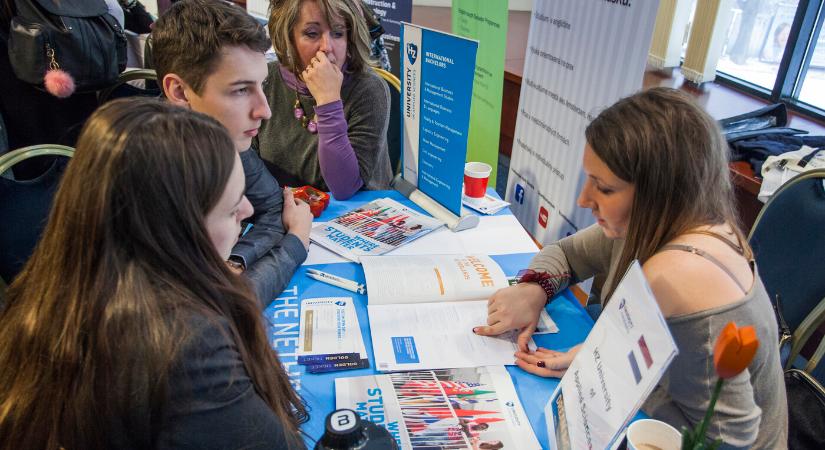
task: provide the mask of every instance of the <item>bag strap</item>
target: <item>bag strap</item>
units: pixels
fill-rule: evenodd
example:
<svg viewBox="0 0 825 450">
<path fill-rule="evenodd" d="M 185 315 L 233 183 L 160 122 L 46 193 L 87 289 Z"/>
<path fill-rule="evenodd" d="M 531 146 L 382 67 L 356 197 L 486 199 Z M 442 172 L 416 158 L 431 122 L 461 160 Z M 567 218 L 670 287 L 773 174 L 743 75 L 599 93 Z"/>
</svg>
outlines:
<svg viewBox="0 0 825 450">
<path fill-rule="evenodd" d="M 816 154 L 820 152 L 824 148 L 817 148 L 802 158 L 800 160 L 798 164 L 799 167 L 803 167 L 803 168 L 813 159 Z"/>
</svg>

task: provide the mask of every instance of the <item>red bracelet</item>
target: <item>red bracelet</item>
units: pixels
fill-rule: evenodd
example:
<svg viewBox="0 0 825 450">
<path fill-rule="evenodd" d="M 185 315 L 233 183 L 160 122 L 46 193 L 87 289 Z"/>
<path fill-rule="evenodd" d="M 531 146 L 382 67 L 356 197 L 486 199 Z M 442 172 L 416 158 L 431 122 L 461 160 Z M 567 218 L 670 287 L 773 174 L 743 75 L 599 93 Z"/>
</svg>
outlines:
<svg viewBox="0 0 825 450">
<path fill-rule="evenodd" d="M 557 274 L 550 274 L 546 272 L 538 272 L 531 269 L 525 269 L 518 272 L 517 277 L 518 283 L 534 282 L 538 284 L 544 291 L 547 297 L 547 304 L 550 300 L 556 293 L 556 289 L 550 280 L 569 277 L 569 273 Z"/>
</svg>

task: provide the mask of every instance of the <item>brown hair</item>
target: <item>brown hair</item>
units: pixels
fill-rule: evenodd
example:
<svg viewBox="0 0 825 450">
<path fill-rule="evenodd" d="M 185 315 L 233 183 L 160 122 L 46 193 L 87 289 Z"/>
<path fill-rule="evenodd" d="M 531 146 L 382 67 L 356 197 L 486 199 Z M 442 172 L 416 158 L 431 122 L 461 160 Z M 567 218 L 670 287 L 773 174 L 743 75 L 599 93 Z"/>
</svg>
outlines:
<svg viewBox="0 0 825 450">
<path fill-rule="evenodd" d="M 729 223 L 746 250 L 746 256 L 751 255 L 746 240 L 739 228 L 733 200 L 733 192 L 728 170 L 728 148 L 715 120 L 694 103 L 687 94 L 671 88 L 653 88 L 622 99 L 602 112 L 590 123 L 585 132 L 587 142 L 596 154 L 617 177 L 635 185 L 635 193 L 624 248 L 618 262 L 617 273 L 623 275 L 634 258 L 643 263 L 667 243 L 683 233 L 700 226 Z M 603 298 L 608 299 L 615 286 Z"/>
<path fill-rule="evenodd" d="M 288 439 L 300 447 L 299 422 L 306 419 L 306 411 L 268 342 L 259 305 L 247 284 L 228 269 L 213 246 L 203 222 L 221 196 L 235 163 L 236 152 L 224 128 L 211 117 L 153 99 L 119 99 L 106 104 L 90 117 L 79 138 L 77 150 L 63 177 L 42 238 L 29 261 L 8 290 L 7 305 L 0 315 L 0 448 L 100 449 L 113 446 L 113 439 L 130 442 L 137 448 L 153 447 L 159 427 L 158 419 L 166 401 L 169 373 L 183 348 L 198 338 L 192 330 L 192 320 L 199 317 L 227 323 L 226 332 L 236 345 L 254 388 L 283 423 Z M 126 429 L 117 434 L 106 425 L 119 422 Z"/>
<path fill-rule="evenodd" d="M 302 69 L 298 54 L 293 37 L 294 28 L 299 20 L 301 8 L 304 2 L 316 2 L 329 25 L 343 20 L 347 28 L 347 70 L 355 74 L 375 64 L 371 56 L 369 31 L 361 12 L 355 2 L 361 0 L 271 0 L 268 26 L 269 34 L 272 40 L 272 45 L 280 62 L 292 72 L 298 74 Z"/>
<path fill-rule="evenodd" d="M 152 58 L 158 80 L 162 80 L 168 73 L 173 73 L 181 77 L 196 93 L 200 94 L 206 80 L 216 69 L 225 47 L 247 47 L 253 51 L 264 53 L 268 50 L 270 43 L 263 26 L 238 6 L 219 0 L 185 0 L 174 4 L 155 22 L 151 35 L 152 41 Z"/>
</svg>

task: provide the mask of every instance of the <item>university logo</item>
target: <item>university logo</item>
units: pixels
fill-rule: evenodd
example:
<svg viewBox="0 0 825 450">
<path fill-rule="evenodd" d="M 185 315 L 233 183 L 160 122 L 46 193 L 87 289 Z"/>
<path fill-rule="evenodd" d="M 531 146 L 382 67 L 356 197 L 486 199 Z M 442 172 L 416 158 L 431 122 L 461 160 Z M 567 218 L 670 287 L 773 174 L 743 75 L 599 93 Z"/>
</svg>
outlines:
<svg viewBox="0 0 825 450">
<path fill-rule="evenodd" d="M 410 64 L 415 64 L 418 54 L 418 46 L 412 43 L 408 43 L 407 46 L 407 54 Z"/>
<path fill-rule="evenodd" d="M 547 209 L 546 208 L 542 206 L 539 210 L 538 221 L 539 225 L 543 228 L 547 227 L 549 217 L 549 213 Z"/>
<path fill-rule="evenodd" d="M 335 305 L 342 307 L 346 306 L 346 302 L 340 300 L 335 302 Z"/>
<path fill-rule="evenodd" d="M 518 184 L 516 184 L 514 195 L 515 201 L 519 204 L 523 204 L 524 199 L 525 191 L 522 185 Z"/>
</svg>

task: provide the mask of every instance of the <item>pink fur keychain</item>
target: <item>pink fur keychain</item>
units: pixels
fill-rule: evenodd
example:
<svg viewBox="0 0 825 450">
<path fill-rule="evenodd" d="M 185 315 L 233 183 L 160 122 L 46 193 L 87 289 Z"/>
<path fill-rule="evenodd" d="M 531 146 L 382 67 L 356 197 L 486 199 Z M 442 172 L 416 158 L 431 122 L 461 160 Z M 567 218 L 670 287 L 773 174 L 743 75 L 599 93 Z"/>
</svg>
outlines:
<svg viewBox="0 0 825 450">
<path fill-rule="evenodd" d="M 59 98 L 65 98 L 71 96 L 75 90 L 75 83 L 73 77 L 67 72 L 62 70 L 56 60 L 54 49 L 47 44 L 47 57 L 50 59 L 49 68 L 44 77 L 44 84 L 47 91 L 51 94 Z"/>
</svg>

